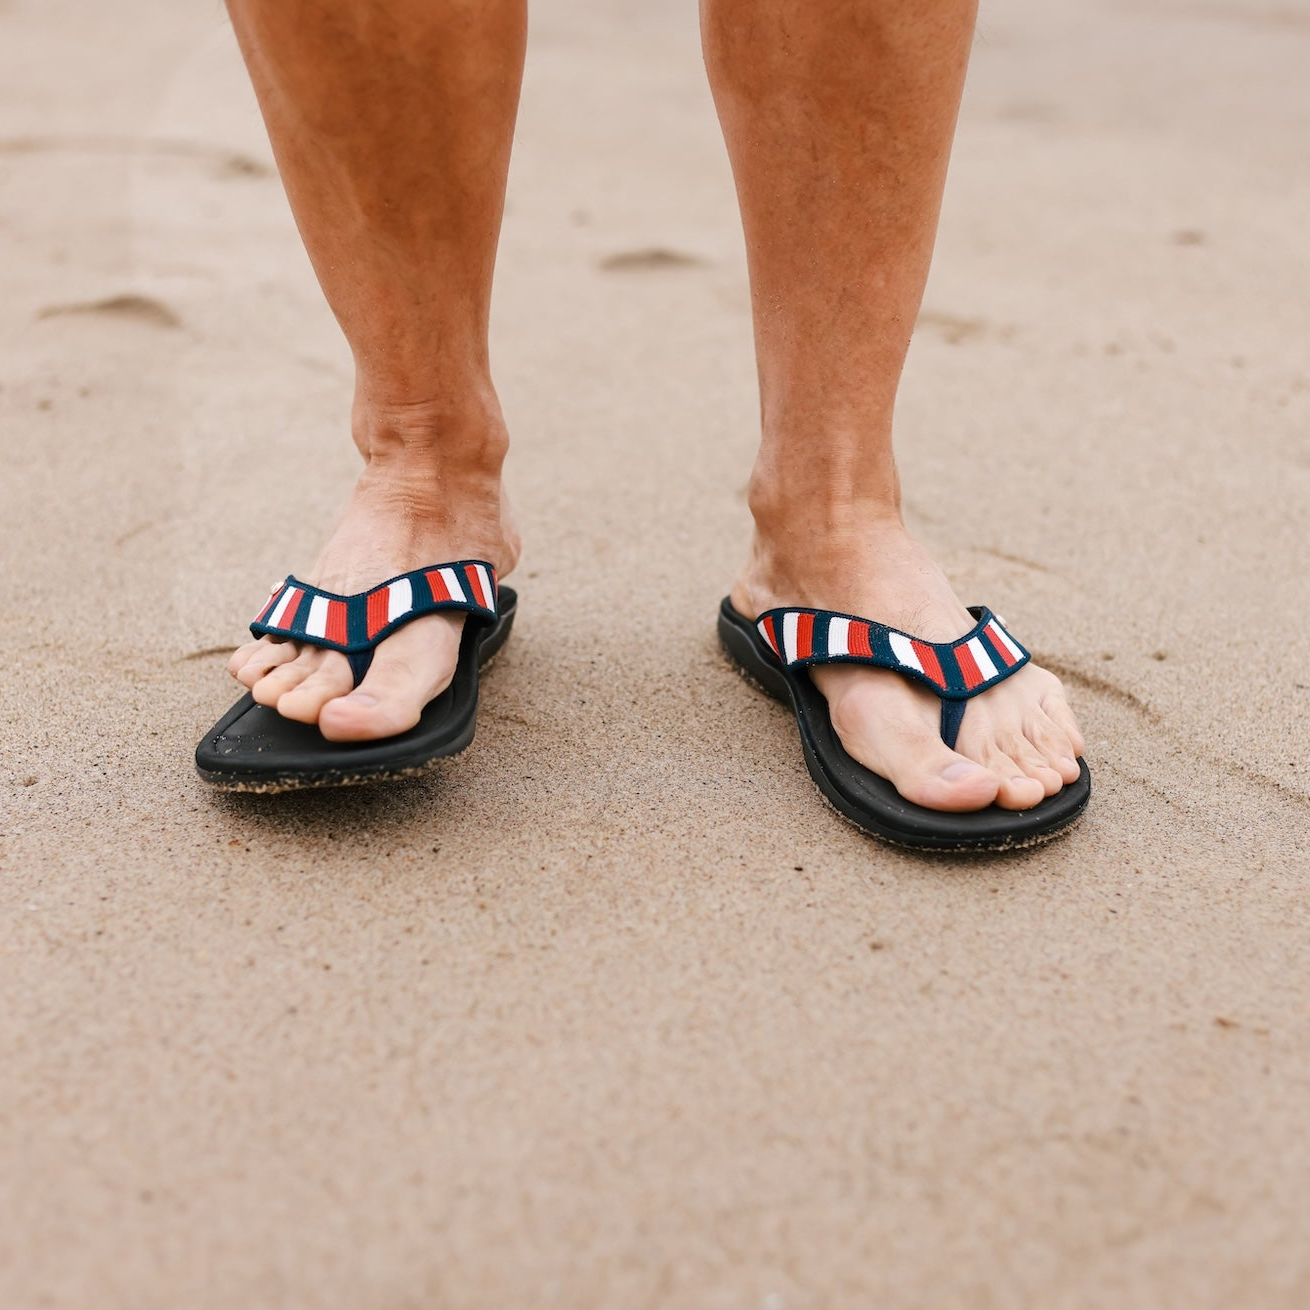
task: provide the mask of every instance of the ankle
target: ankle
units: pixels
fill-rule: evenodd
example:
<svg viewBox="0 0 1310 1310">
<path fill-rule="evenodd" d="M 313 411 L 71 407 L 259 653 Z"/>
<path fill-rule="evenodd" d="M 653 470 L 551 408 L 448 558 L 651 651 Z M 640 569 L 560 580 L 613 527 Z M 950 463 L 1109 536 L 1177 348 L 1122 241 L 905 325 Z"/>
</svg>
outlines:
<svg viewBox="0 0 1310 1310">
<path fill-rule="evenodd" d="M 440 479 L 498 480 L 509 445 L 508 433 L 495 393 L 488 384 L 455 398 L 441 396 L 414 400 L 378 400 L 357 393 L 352 415 L 352 437 L 369 467 L 380 472 L 391 469 L 421 477 L 428 473 Z"/>
<path fill-rule="evenodd" d="M 358 478 L 345 511 L 318 560 L 313 580 L 330 590 L 351 593 L 401 571 L 449 558 L 489 560 L 503 577 L 511 571 L 519 558 L 519 538 L 498 472 L 448 466 L 430 458 L 401 452 L 369 459 Z"/>
<path fill-rule="evenodd" d="M 821 608 L 851 608 L 854 596 L 866 589 L 935 567 L 924 548 L 907 531 L 895 496 L 873 496 L 866 498 L 824 488 L 817 492 L 752 495 L 751 507 L 755 522 L 749 554 L 733 593 L 757 610 L 787 603 L 813 604 Z"/>
<path fill-rule="evenodd" d="M 866 470 L 861 478 L 837 476 L 819 466 L 797 471 L 795 476 L 780 478 L 762 473 L 758 468 L 752 475 L 748 491 L 748 504 L 754 520 L 757 541 L 790 554 L 818 546 L 841 553 L 843 542 L 864 539 L 871 533 L 905 534 L 901 511 L 899 482 L 894 465 L 880 473 Z"/>
</svg>

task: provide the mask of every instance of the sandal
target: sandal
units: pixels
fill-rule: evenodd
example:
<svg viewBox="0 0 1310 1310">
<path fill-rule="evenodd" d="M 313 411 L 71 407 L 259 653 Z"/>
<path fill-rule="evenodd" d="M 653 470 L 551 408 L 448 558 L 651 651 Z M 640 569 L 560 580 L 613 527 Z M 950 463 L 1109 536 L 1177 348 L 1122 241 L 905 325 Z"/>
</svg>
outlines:
<svg viewBox="0 0 1310 1310">
<path fill-rule="evenodd" d="M 266 793 L 410 777 L 423 773 L 434 761 L 462 752 L 473 740 L 480 672 L 507 641 L 516 611 L 516 593 L 498 585 L 494 568 L 484 561 L 467 560 L 410 571 L 357 595 L 344 596 L 314 588 L 290 576 L 277 584 L 250 630 L 255 636 L 272 635 L 345 653 L 358 687 L 379 643 L 403 625 L 433 612 L 466 611 L 457 666 L 450 685 L 425 706 L 417 726 L 389 738 L 353 742 L 328 742 L 316 726 L 288 719 L 245 694 L 205 735 L 196 750 L 196 766 L 203 780 L 224 790 Z"/>
<path fill-rule="evenodd" d="M 804 608 L 773 609 L 750 621 L 724 599 L 717 626 L 724 649 L 741 673 L 774 698 L 792 701 L 811 778 L 838 812 L 863 830 L 892 843 L 925 850 L 950 851 L 1002 850 L 1037 844 L 1058 834 L 1079 817 L 1090 799 L 1090 773 L 1081 758 L 1079 778 L 1027 811 L 1006 810 L 994 805 L 979 811 L 945 812 L 919 806 L 901 797 L 892 784 L 847 754 L 831 722 L 827 702 L 805 670 L 817 664 L 854 663 L 895 671 L 931 689 L 941 700 L 941 736 L 953 749 L 969 700 L 1008 677 L 1029 661 L 1029 653 L 1008 633 L 1002 621 L 985 608 L 970 608 L 977 625 L 957 641 L 934 644 L 856 616 Z"/>
</svg>

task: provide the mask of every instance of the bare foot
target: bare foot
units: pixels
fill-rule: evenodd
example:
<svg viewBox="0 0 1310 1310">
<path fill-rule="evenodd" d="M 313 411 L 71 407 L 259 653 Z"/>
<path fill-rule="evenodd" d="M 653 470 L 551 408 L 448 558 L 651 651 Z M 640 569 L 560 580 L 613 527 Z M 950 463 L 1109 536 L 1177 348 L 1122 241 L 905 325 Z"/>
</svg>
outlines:
<svg viewBox="0 0 1310 1310">
<path fill-rule="evenodd" d="M 969 812 L 994 804 L 1012 810 L 1029 809 L 1077 778 L 1084 741 L 1056 675 L 1031 664 L 969 702 L 954 751 L 940 737 L 940 700 L 928 690 L 891 671 L 845 666 L 813 668 L 813 679 L 828 701 L 833 724 L 848 754 L 893 784 L 908 801 L 936 810 Z M 898 521 L 886 521 L 831 542 L 821 559 L 811 550 L 801 563 L 787 560 L 785 546 L 773 546 L 757 532 L 750 558 L 731 595 L 734 606 L 748 618 L 780 606 L 803 606 L 855 613 L 932 641 L 953 641 L 976 623 L 935 563 Z"/>
<path fill-rule="evenodd" d="M 395 575 L 438 562 L 471 558 L 488 560 L 504 578 L 518 561 L 519 541 L 500 483 L 498 458 L 477 467 L 441 467 L 428 451 L 398 450 L 369 460 L 339 523 L 304 581 L 342 595 L 362 592 Z M 388 738 L 417 724 L 424 707 L 450 683 L 456 668 L 464 616 L 435 614 L 412 621 L 381 642 L 367 674 L 357 689 L 344 654 L 288 640 L 261 637 L 236 650 L 228 669 L 259 701 L 287 718 L 318 725 L 324 737 L 336 742 Z"/>
</svg>

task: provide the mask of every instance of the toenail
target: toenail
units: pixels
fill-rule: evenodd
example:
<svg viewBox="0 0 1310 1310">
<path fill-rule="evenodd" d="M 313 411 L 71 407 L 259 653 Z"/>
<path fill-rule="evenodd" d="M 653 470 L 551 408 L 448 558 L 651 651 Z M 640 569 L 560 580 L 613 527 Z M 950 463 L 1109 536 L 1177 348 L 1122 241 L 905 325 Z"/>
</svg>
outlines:
<svg viewBox="0 0 1310 1310">
<path fill-rule="evenodd" d="M 1065 756 L 1060 759 L 1059 763 L 1063 766 L 1071 768 L 1077 768 L 1077 761 L 1071 757 Z"/>
<path fill-rule="evenodd" d="M 984 771 L 981 766 L 965 761 L 958 761 L 946 767 L 939 776 L 945 781 L 953 782 Z"/>
<path fill-rule="evenodd" d="M 376 705 L 377 701 L 376 697 L 368 693 L 360 691 L 353 691 L 344 698 L 358 705 L 366 707 L 372 707 Z"/>
</svg>

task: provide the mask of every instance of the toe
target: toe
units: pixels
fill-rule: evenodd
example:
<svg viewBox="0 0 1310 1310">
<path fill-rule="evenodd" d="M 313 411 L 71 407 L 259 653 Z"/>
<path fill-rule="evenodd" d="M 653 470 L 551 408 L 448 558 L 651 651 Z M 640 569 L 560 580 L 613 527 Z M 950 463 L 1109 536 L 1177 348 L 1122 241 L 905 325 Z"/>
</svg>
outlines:
<svg viewBox="0 0 1310 1310">
<path fill-rule="evenodd" d="M 983 809 L 993 802 L 997 793 L 997 780 L 989 770 L 946 746 L 938 732 L 939 710 L 935 698 L 906 700 L 903 681 L 892 674 L 890 685 L 866 674 L 857 680 L 824 679 L 834 726 L 846 750 L 858 761 L 892 783 L 905 800 L 933 809 L 958 812 Z"/>
<path fill-rule="evenodd" d="M 314 672 L 318 661 L 313 657 L 319 652 L 305 651 L 289 662 L 280 665 L 251 684 L 251 694 L 258 703 L 275 709 L 283 696 L 297 687 Z"/>
<path fill-rule="evenodd" d="M 234 677 L 238 677 L 240 671 L 263 643 L 262 639 L 248 642 L 237 648 L 229 659 L 228 672 Z"/>
<path fill-rule="evenodd" d="M 1071 783 L 1077 779 L 1080 772 L 1076 757 L 1080 752 L 1066 731 L 1043 711 L 1037 717 L 1029 732 L 1030 739 L 1048 768 L 1058 773 L 1064 783 Z"/>
<path fill-rule="evenodd" d="M 1017 773 L 1001 781 L 997 793 L 996 803 L 1000 808 L 1019 811 L 1031 809 L 1040 804 L 1047 794 L 1045 788 L 1041 782 L 1026 775 Z"/>
<path fill-rule="evenodd" d="M 391 736 L 407 731 L 418 723 L 425 705 L 431 697 L 419 689 L 412 673 L 407 674 L 401 662 L 393 661 L 379 669 L 375 658 L 374 666 L 359 687 L 324 704 L 318 718 L 320 729 L 326 738 L 337 741 L 369 740 Z"/>
<path fill-rule="evenodd" d="M 293 642 L 261 639 L 243 646 L 235 653 L 229 663 L 229 672 L 248 689 L 273 669 L 294 660 L 299 652 L 299 647 Z"/>
<path fill-rule="evenodd" d="M 1085 749 L 1085 741 L 1072 711 L 1067 702 L 1062 686 L 1057 682 L 1054 688 L 1046 693 L 1041 699 L 1041 707 L 1046 716 L 1065 734 L 1075 757 L 1082 755 Z"/>
<path fill-rule="evenodd" d="M 997 780 L 989 770 L 945 747 L 943 743 L 927 739 L 917 743 L 917 749 L 906 752 L 903 762 L 895 770 L 891 780 L 903 798 L 928 808 L 945 811 L 970 811 L 984 809 L 995 801 L 998 793 Z"/>
<path fill-rule="evenodd" d="M 353 686 L 353 679 L 348 660 L 337 652 L 327 652 L 327 656 L 319 667 L 297 685 L 283 694 L 277 703 L 278 712 L 285 717 L 305 723 L 317 723 L 324 707 L 331 701 L 349 694 Z"/>
<path fill-rule="evenodd" d="M 415 621 L 380 645 L 365 678 L 355 690 L 324 703 L 317 720 L 322 734 L 330 740 L 349 741 L 383 738 L 407 731 L 418 723 L 425 706 L 447 686 L 453 676 L 458 656 L 462 620 L 441 615 Z"/>
<path fill-rule="evenodd" d="M 1026 735 L 1016 734 L 1002 741 L 1001 747 L 1005 755 L 1017 765 L 1019 772 L 1042 785 L 1044 796 L 1054 795 L 1064 785 L 1062 776 L 1032 738 L 1032 729 L 1028 729 Z"/>
<path fill-rule="evenodd" d="M 1064 780 L 1060 772 L 1054 768 L 1037 752 L 1031 748 L 1017 751 L 1011 755 L 1024 775 L 1040 784 L 1043 797 L 1052 796 L 1061 790 L 1064 784 Z"/>
<path fill-rule="evenodd" d="M 1046 784 L 1038 778 L 1029 774 L 1021 763 L 1010 755 L 997 749 L 988 753 L 987 764 L 997 782 L 996 804 L 1002 808 L 1013 810 L 1026 810 L 1034 807 L 1042 801 L 1048 793 Z"/>
</svg>

